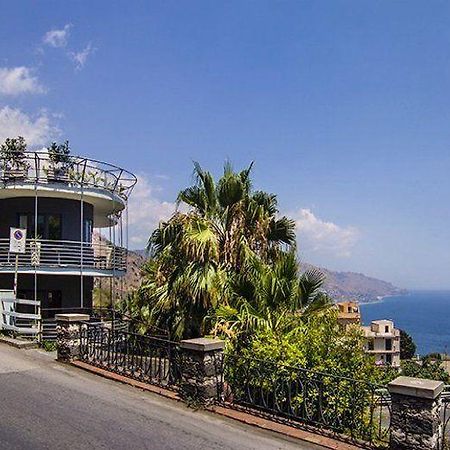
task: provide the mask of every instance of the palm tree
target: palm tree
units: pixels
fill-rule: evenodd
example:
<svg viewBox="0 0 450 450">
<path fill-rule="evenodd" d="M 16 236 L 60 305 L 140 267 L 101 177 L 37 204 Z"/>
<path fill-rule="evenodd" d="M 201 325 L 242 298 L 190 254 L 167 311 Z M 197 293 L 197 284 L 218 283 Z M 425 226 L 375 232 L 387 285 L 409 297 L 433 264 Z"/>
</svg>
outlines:
<svg viewBox="0 0 450 450">
<path fill-rule="evenodd" d="M 280 253 L 274 264 L 266 264 L 253 257 L 248 258 L 246 262 L 247 266 L 243 272 L 233 275 L 231 283 L 232 301 L 221 305 L 212 312 L 208 319 L 212 325 L 213 333 L 239 339 L 245 341 L 246 337 L 250 336 L 259 331 L 270 331 L 284 333 L 294 328 L 300 321 L 330 305 L 330 298 L 321 290 L 325 277 L 318 269 L 311 269 L 300 274 L 297 260 L 294 251 Z"/>
<path fill-rule="evenodd" d="M 225 307 L 241 312 L 248 311 L 248 320 L 259 315 L 267 321 L 270 314 L 280 317 L 306 310 L 318 297 L 317 290 L 323 281 L 323 276 L 311 272 L 300 277 L 295 252 L 295 223 L 286 217 L 278 217 L 277 199 L 275 195 L 260 191 L 253 191 L 250 177 L 253 164 L 241 172 L 234 171 L 227 161 L 221 178 L 216 183 L 210 172 L 202 169 L 198 163 L 194 163 L 195 184 L 179 192 L 177 203 L 187 205 L 188 211 L 175 213 L 169 221 L 161 223 L 149 238 L 148 249 L 151 257 L 145 268 L 144 280 L 131 304 L 149 324 L 168 329 L 173 337 L 196 337 L 209 330 L 213 323 L 204 320 L 207 316 L 219 322 L 223 319 L 213 312 Z"/>
</svg>

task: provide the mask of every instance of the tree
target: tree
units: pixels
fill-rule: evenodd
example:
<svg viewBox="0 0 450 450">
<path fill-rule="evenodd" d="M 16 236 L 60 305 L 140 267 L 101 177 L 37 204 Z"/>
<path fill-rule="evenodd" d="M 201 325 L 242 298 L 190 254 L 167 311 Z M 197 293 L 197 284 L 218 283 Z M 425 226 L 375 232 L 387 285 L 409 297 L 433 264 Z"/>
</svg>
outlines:
<svg viewBox="0 0 450 450">
<path fill-rule="evenodd" d="M 71 160 L 70 157 L 70 151 L 69 142 L 67 139 L 64 143 L 60 144 L 53 142 L 47 149 L 50 160 L 55 167 L 59 165 L 62 170 L 66 170 L 69 168 Z"/>
<path fill-rule="evenodd" d="M 401 360 L 404 360 L 411 359 L 415 356 L 417 347 L 411 336 L 405 331 L 401 329 L 400 332 L 400 356 Z"/>
<path fill-rule="evenodd" d="M 300 277 L 295 252 L 294 222 L 286 217 L 278 217 L 277 199 L 275 195 L 252 189 L 251 175 L 252 165 L 240 172 L 235 172 L 229 163 L 225 164 L 222 177 L 216 182 L 210 173 L 202 169 L 198 163 L 194 163 L 195 183 L 178 194 L 178 204 L 187 205 L 187 212 L 177 211 L 169 221 L 160 224 L 149 239 L 148 248 L 151 257 L 144 269 L 144 280 L 136 295 L 128 301 L 128 308 L 149 325 L 167 329 L 173 337 L 195 337 L 207 332 L 218 323 L 225 325 L 222 312 L 228 310 L 241 319 L 234 321 L 242 329 L 250 323 L 262 325 L 275 324 L 287 317 L 289 321 L 320 298 L 319 289 L 324 277 L 310 272 Z"/>
<path fill-rule="evenodd" d="M 21 169 L 26 167 L 25 159 L 26 157 L 25 153 L 27 149 L 27 145 L 25 140 L 21 135 L 16 138 L 6 138 L 4 142 L 0 147 L 0 154 L 4 164 L 5 168 L 10 169 Z"/>
<path fill-rule="evenodd" d="M 434 360 L 428 357 L 424 357 L 421 361 L 403 361 L 401 367 L 402 371 L 402 375 L 410 377 L 430 379 L 435 380 L 442 381 L 445 383 L 450 383 L 450 377 L 449 375 L 442 365 L 442 361 L 438 360 Z"/>
</svg>

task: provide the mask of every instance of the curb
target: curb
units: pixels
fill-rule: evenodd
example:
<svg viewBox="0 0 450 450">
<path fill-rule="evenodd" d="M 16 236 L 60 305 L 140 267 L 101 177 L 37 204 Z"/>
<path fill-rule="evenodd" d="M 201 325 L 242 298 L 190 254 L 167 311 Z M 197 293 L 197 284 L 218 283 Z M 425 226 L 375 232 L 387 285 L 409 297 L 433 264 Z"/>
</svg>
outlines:
<svg viewBox="0 0 450 450">
<path fill-rule="evenodd" d="M 321 435 L 302 429 L 276 422 L 238 410 L 216 405 L 205 407 L 205 410 L 236 421 L 263 429 L 267 431 L 271 431 L 289 438 L 321 446 L 325 449 L 334 450 L 359 450 L 362 448 L 344 442 L 338 441 L 326 436 Z M 111 380 L 120 382 L 140 389 L 149 392 L 177 401 L 183 402 L 177 392 L 146 383 L 135 380 L 80 361 L 71 361 L 71 365 Z"/>
<path fill-rule="evenodd" d="M 2 343 L 13 347 L 19 349 L 34 349 L 38 348 L 38 344 L 34 342 L 30 341 L 26 341 L 9 337 L 7 336 L 0 336 L 0 343 Z"/>
</svg>

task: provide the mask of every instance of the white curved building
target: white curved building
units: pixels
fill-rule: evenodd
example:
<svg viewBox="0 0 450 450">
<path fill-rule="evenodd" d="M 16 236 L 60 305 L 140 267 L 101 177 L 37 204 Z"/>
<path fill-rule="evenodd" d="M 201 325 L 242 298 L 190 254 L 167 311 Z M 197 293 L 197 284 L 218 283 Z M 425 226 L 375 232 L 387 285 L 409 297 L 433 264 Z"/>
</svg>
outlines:
<svg viewBox="0 0 450 450">
<path fill-rule="evenodd" d="M 0 306 L 1 327 L 29 335 L 35 335 L 42 331 L 42 323 L 53 318 L 56 313 L 91 309 L 94 277 L 114 278 L 123 276 L 126 271 L 127 243 L 127 204 L 128 198 L 137 180 L 133 174 L 113 165 L 77 156 L 70 156 L 62 163 L 51 162 L 47 153 L 35 152 L 25 152 L 19 161 L 2 159 L 0 165 Z M 16 255 L 9 252 L 10 227 L 27 228 L 26 252 L 18 255 L 17 276 L 17 292 L 13 293 L 14 279 L 16 268 Z M 98 229 L 106 239 L 93 241 L 93 229 Z"/>
</svg>

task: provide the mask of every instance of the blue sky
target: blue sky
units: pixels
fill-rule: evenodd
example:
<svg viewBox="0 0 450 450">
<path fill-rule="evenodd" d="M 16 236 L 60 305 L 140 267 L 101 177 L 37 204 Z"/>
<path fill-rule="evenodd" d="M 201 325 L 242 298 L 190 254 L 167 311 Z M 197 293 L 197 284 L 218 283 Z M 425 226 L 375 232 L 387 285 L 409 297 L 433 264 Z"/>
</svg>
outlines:
<svg viewBox="0 0 450 450">
<path fill-rule="evenodd" d="M 443 1 L 242 1 L 78 2 L 1 0 L 0 55 L 0 138 L 21 132 L 35 148 L 53 139 L 69 139 L 75 152 L 122 165 L 141 176 L 131 206 L 133 247 L 141 247 L 158 220 L 170 214 L 177 191 L 191 182 L 192 159 L 218 174 L 227 157 L 239 168 L 255 160 L 255 186 L 279 194 L 280 209 L 297 220 L 300 252 L 304 260 L 338 270 L 353 270 L 386 279 L 406 288 L 450 288 L 450 27 L 450 3 Z"/>
</svg>

